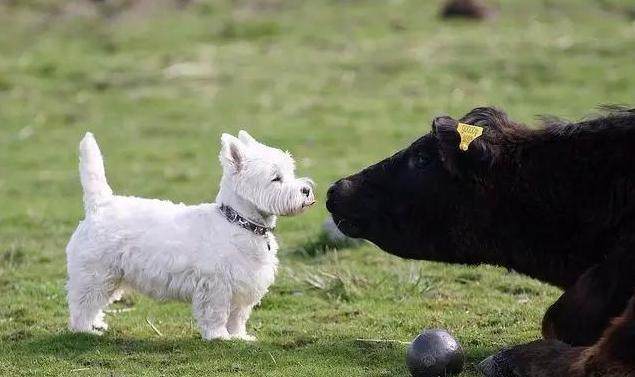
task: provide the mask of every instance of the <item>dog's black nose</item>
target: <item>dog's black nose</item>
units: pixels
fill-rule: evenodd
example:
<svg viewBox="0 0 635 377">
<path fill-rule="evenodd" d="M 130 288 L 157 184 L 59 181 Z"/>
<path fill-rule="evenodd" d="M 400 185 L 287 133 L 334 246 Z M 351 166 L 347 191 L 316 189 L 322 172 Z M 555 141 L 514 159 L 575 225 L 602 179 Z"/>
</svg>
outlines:
<svg viewBox="0 0 635 377">
<path fill-rule="evenodd" d="M 304 186 L 303 188 L 302 186 L 301 192 L 304 196 L 309 197 L 311 192 L 311 191 L 310 187 L 306 186 Z"/>
</svg>

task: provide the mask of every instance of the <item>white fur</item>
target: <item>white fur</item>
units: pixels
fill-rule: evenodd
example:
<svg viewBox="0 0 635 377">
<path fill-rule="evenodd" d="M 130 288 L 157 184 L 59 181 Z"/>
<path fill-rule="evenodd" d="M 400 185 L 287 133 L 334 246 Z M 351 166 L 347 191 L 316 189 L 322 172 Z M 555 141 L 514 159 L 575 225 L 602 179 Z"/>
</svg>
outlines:
<svg viewBox="0 0 635 377">
<path fill-rule="evenodd" d="M 307 179 L 294 177 L 294 161 L 289 154 L 259 143 L 242 130 L 238 138 L 223 133 L 220 157 L 223 173 L 216 203 L 189 206 L 166 201 L 114 195 L 106 180 L 102 157 L 95 139 L 88 132 L 80 144 L 80 175 L 84 193 L 85 218 L 78 226 L 67 245 L 68 299 L 70 314 L 70 329 L 74 331 L 100 333 L 107 328 L 102 308 L 121 296 L 122 289 L 132 288 L 158 299 L 175 299 L 192 301 L 194 315 L 204 339 L 256 339 L 246 333 L 246 323 L 252 309 L 266 293 L 274 280 L 278 262 L 276 255 L 278 246 L 272 234 L 261 236 L 227 221 L 218 209 L 219 204 L 229 205 L 244 217 L 270 227 L 275 226 L 276 215 L 291 215 L 299 213 L 314 202 L 312 183 Z M 279 176 L 282 181 L 271 181 Z"/>
</svg>

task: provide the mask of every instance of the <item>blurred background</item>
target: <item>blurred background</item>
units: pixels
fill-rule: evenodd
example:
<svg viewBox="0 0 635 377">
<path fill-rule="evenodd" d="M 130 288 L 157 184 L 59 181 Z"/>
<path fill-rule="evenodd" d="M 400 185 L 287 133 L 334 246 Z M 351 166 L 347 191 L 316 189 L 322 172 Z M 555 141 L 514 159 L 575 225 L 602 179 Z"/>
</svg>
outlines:
<svg viewBox="0 0 635 377">
<path fill-rule="evenodd" d="M 83 373 L 90 375 L 233 373 L 268 375 L 406 375 L 400 345 L 358 346 L 353 339 L 366 336 L 407 340 L 424 327 L 450 327 L 467 348 L 470 364 L 503 345 L 538 338 L 540 316 L 558 293 L 556 289 L 493 267 L 477 268 L 402 261 L 381 252 L 370 245 L 336 251 L 321 239 L 321 224 L 327 216 L 323 197 L 330 183 L 399 150 L 429 130 L 431 118 L 442 113 L 458 117 L 477 106 L 492 105 L 505 109 L 514 119 L 536 125 L 535 117 L 544 113 L 576 120 L 592 113 L 599 104 L 633 104 L 635 99 L 635 5 L 632 0 L 499 0 L 495 1 L 371 0 L 0 0 L 0 365 L 0 369 L 12 375 Z M 214 200 L 221 171 L 217 158 L 220 134 L 245 129 L 261 141 L 293 152 L 300 175 L 312 177 L 318 183 L 318 205 L 304 216 L 279 221 L 282 266 L 278 282 L 254 315 L 253 327 L 262 341 L 255 349 L 245 345 L 208 346 L 199 341 L 186 304 L 157 304 L 135 295 L 125 308 L 134 309 L 109 320 L 113 329 L 103 340 L 66 334 L 64 246 L 82 214 L 81 193 L 77 172 L 77 143 L 88 129 L 95 134 L 105 156 L 108 180 L 116 193 L 195 203 Z M 149 315 L 166 336 L 160 339 L 145 323 Z M 469 364 L 465 375 L 476 375 Z"/>
</svg>

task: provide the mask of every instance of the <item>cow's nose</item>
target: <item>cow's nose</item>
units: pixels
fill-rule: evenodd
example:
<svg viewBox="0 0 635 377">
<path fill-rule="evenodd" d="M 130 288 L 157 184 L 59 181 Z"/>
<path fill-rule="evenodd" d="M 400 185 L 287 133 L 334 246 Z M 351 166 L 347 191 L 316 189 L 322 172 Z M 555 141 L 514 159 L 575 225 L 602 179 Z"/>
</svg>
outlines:
<svg viewBox="0 0 635 377">
<path fill-rule="evenodd" d="M 340 209 L 342 203 L 348 195 L 352 190 L 353 183 L 349 179 L 344 178 L 337 181 L 331 185 L 327 192 L 327 196 L 326 205 L 328 211 L 332 213 L 336 213 Z"/>
<path fill-rule="evenodd" d="M 326 203 L 327 209 L 332 213 L 339 202 L 340 203 L 348 198 L 354 190 L 354 186 L 353 182 L 345 178 L 338 181 L 331 185 L 327 192 L 327 199 Z"/>
<path fill-rule="evenodd" d="M 350 192 L 352 191 L 353 187 L 353 183 L 349 179 L 343 178 L 345 179 L 341 179 L 333 184 L 329 189 L 327 195 L 332 196 L 337 190 L 337 194 L 342 195 L 340 196 L 345 196 Z"/>
</svg>

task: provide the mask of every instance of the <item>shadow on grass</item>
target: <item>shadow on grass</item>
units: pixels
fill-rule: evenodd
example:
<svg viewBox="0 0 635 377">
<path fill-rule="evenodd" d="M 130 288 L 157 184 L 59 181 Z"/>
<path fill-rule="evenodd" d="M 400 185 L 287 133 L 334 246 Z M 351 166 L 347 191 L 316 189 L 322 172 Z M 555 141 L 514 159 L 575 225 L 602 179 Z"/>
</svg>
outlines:
<svg viewBox="0 0 635 377">
<path fill-rule="evenodd" d="M 35 337 L 19 342 L 14 343 L 13 347 L 15 351 L 20 351 L 25 354 L 39 355 L 46 354 L 50 354 L 62 358 L 69 358 L 73 359 L 86 353 L 91 353 L 99 350 L 114 353 L 130 354 L 135 352 L 138 353 L 162 353 L 171 352 L 178 349 L 185 351 L 191 348 L 195 348 L 195 339 L 180 338 L 176 339 L 152 339 L 140 338 L 138 339 L 106 335 L 102 337 L 88 334 L 77 334 L 66 332 L 60 334 Z"/>
<path fill-rule="evenodd" d="M 254 370 L 271 368 L 274 355 L 280 368 L 290 364 L 301 364 L 311 368 L 313 364 L 318 368 L 326 364 L 344 368 L 365 368 L 389 370 L 397 372 L 404 372 L 405 345 L 388 344 L 366 344 L 350 339 L 331 339 L 327 340 L 313 339 L 309 342 L 299 342 L 261 341 L 256 343 L 236 342 L 205 342 L 197 337 L 165 339 L 132 338 L 106 335 L 102 337 L 81 334 L 64 333 L 56 335 L 49 335 L 30 338 L 14 343 L 10 346 L 14 354 L 19 355 L 21 360 L 30 360 L 47 356 L 81 367 L 92 367 L 113 368 L 125 360 L 125 364 L 161 367 L 168 359 L 172 368 L 193 364 L 204 365 L 213 362 L 216 371 L 230 371 L 238 361 Z"/>
<path fill-rule="evenodd" d="M 334 239 L 328 236 L 326 232 L 323 231 L 310 238 L 303 244 L 299 245 L 292 250 L 297 254 L 309 257 L 314 257 L 322 255 L 334 250 L 340 250 L 350 248 L 357 248 L 365 243 L 361 240 L 342 237 L 338 239 Z"/>
<path fill-rule="evenodd" d="M 36 337 L 13 343 L 12 347 L 15 354 L 19 354 L 21 360 L 32 360 L 46 355 L 79 367 L 115 368 L 123 362 L 131 368 L 147 368 L 172 369 L 197 367 L 220 372 L 235 372 L 238 364 L 242 371 L 255 371 L 289 367 L 300 364 L 308 368 L 319 368 L 329 365 L 340 370 L 352 369 L 381 370 L 395 376 L 408 375 L 405 366 L 405 356 L 407 344 L 360 342 L 353 339 L 313 339 L 303 342 L 260 341 L 256 343 L 234 342 L 205 342 L 197 337 L 187 338 L 134 338 L 107 335 L 102 337 L 81 334 L 63 333 L 61 334 Z M 475 374 L 477 363 L 498 350 L 484 348 L 477 348 L 466 351 L 466 371 Z"/>
</svg>

